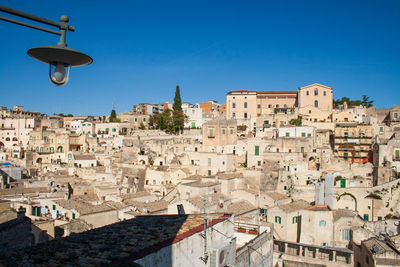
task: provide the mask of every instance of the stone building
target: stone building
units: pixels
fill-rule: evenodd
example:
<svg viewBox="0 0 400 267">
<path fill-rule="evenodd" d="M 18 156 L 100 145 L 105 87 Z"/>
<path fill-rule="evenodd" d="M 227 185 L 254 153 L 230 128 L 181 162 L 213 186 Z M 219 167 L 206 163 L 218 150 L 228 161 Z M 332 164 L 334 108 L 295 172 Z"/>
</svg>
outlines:
<svg viewBox="0 0 400 267">
<path fill-rule="evenodd" d="M 352 162 L 361 163 L 372 162 L 372 148 L 374 141 L 374 135 L 372 126 L 368 124 L 346 123 L 337 123 L 336 126 L 334 136 L 334 152 L 335 156 L 348 161 Z"/>
<path fill-rule="evenodd" d="M 236 120 L 230 120 L 217 119 L 206 122 L 208 123 L 203 124 L 202 132 L 203 138 L 203 144 L 206 146 L 223 146 L 232 144 L 236 144 L 237 140 L 237 129 Z"/>
</svg>

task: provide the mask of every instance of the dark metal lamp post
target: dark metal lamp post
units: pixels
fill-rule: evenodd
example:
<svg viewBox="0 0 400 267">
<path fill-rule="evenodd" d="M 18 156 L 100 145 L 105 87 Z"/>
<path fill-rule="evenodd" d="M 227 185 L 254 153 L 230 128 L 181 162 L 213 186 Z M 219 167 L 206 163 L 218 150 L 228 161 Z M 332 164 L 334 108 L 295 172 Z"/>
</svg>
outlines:
<svg viewBox="0 0 400 267">
<path fill-rule="evenodd" d="M 23 12 L 0 5 L 0 11 L 49 25 L 59 28 L 60 31 L 56 31 L 9 18 L 0 16 L 0 20 L 6 21 L 39 30 L 58 35 L 60 36 L 60 42 L 55 46 L 43 46 L 29 49 L 27 52 L 30 56 L 49 65 L 49 77 L 51 82 L 56 85 L 59 86 L 65 85 L 68 81 L 70 67 L 81 66 L 87 65 L 92 63 L 93 59 L 89 56 L 79 51 L 67 47 L 66 40 L 66 31 L 75 31 L 75 27 L 68 25 L 69 19 L 66 15 L 62 15 L 59 22 L 54 21 Z"/>
</svg>

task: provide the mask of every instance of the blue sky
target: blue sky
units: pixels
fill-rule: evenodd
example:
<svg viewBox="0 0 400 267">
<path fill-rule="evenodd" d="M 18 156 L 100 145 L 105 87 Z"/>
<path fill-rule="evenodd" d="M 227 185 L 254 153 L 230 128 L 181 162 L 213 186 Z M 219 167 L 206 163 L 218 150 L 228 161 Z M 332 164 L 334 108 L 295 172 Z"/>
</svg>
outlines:
<svg viewBox="0 0 400 267">
<path fill-rule="evenodd" d="M 370 96 L 378 108 L 388 108 L 400 103 L 400 1 L 215 1 L 61 1 L 2 1 L 3 5 L 57 21 L 62 14 L 67 14 L 76 31 L 67 33 L 67 46 L 86 53 L 94 59 L 93 65 L 71 69 L 69 83 L 62 87 L 53 86 L 48 79 L 48 66 L 29 57 L 25 51 L 32 47 L 57 44 L 58 36 L 0 21 L 0 46 L 2 53 L 0 67 L 1 106 L 23 105 L 29 110 L 35 110 L 50 114 L 65 113 L 94 115 L 109 114 L 114 101 L 118 113 L 130 111 L 132 105 L 142 102 L 159 103 L 173 100 L 176 85 L 180 85 L 182 100 L 190 103 L 203 102 L 213 99 L 225 104 L 227 92 L 240 89 L 257 90 L 293 90 L 312 83 L 320 83 L 333 87 L 335 99 L 347 96 L 353 99 L 360 99 L 363 94 Z"/>
</svg>

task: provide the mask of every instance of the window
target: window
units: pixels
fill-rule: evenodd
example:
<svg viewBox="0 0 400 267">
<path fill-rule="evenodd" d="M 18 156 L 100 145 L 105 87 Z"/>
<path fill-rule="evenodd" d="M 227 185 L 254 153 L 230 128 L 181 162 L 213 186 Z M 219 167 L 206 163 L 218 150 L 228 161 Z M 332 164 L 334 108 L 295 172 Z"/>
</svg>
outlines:
<svg viewBox="0 0 400 267">
<path fill-rule="evenodd" d="M 259 146 L 255 146 L 255 155 L 259 155 Z"/>
<path fill-rule="evenodd" d="M 261 161 L 257 161 L 257 165 L 260 166 L 261 166 Z"/>
<path fill-rule="evenodd" d="M 291 136 L 290 135 L 290 132 L 286 132 L 285 135 L 287 137 Z"/>
<path fill-rule="evenodd" d="M 236 116 L 236 115 L 233 111 L 232 116 L 234 119 Z"/>
<path fill-rule="evenodd" d="M 277 216 L 275 216 L 275 223 L 277 223 L 281 224 L 281 217 Z"/>
<path fill-rule="evenodd" d="M 247 118 L 247 113 L 244 113 L 244 118 Z"/>
<path fill-rule="evenodd" d="M 318 100 L 315 100 L 314 103 L 315 108 L 318 108 Z"/>
<path fill-rule="evenodd" d="M 146 120 L 146 118 L 143 118 L 143 122 L 147 121 Z"/>
<path fill-rule="evenodd" d="M 326 225 L 326 221 L 325 220 L 321 220 L 320 222 L 319 220 L 319 226 L 321 227 L 325 227 Z"/>
<path fill-rule="evenodd" d="M 303 131 L 301 134 L 302 137 L 305 137 L 306 135 L 305 131 L 304 133 Z"/>
<path fill-rule="evenodd" d="M 213 128 L 209 128 L 209 137 L 214 137 L 214 129 Z"/>
<path fill-rule="evenodd" d="M 326 242 L 322 242 L 321 245 L 322 246 L 324 247 L 328 246 L 328 243 Z"/>
<path fill-rule="evenodd" d="M 398 117 L 398 113 L 394 113 L 394 118 L 397 119 Z"/>
<path fill-rule="evenodd" d="M 308 92 L 307 90 L 306 95 L 309 96 L 309 91 Z"/>
<path fill-rule="evenodd" d="M 395 150 L 395 160 L 398 161 L 400 160 L 400 150 Z"/>
<path fill-rule="evenodd" d="M 318 89 L 316 87 L 314 90 L 314 95 L 317 96 L 318 96 Z"/>
<path fill-rule="evenodd" d="M 244 108 L 247 108 L 248 105 L 247 102 L 244 102 Z"/>
<path fill-rule="evenodd" d="M 278 105 L 277 103 L 276 108 L 279 108 L 279 104 Z"/>
<path fill-rule="evenodd" d="M 232 104 L 232 108 L 236 108 L 236 103 L 234 101 Z"/>
<path fill-rule="evenodd" d="M 348 132 L 344 132 L 344 137 L 347 138 L 348 138 L 349 134 Z"/>
<path fill-rule="evenodd" d="M 326 91 L 324 91 L 323 95 L 326 96 Z"/>
<path fill-rule="evenodd" d="M 384 131 L 384 127 L 380 127 L 380 132 L 383 133 Z"/>
<path fill-rule="evenodd" d="M 261 108 L 261 105 L 259 104 L 258 103 L 257 108 Z"/>
<path fill-rule="evenodd" d="M 296 216 L 295 215 L 292 219 L 292 223 L 294 224 L 298 222 L 298 217 Z"/>
<path fill-rule="evenodd" d="M 348 159 L 348 152 L 344 152 L 344 159 Z"/>
<path fill-rule="evenodd" d="M 114 128 L 113 127 L 112 132 L 116 132 L 116 128 Z"/>
<path fill-rule="evenodd" d="M 345 241 L 350 241 L 351 239 L 351 230 L 349 229 L 342 229 L 342 240 Z"/>
<path fill-rule="evenodd" d="M 226 130 L 224 129 L 222 129 L 222 134 L 226 134 Z"/>
<path fill-rule="evenodd" d="M 269 103 L 268 108 L 271 108 L 273 106 L 270 104 Z"/>
<path fill-rule="evenodd" d="M 230 133 L 232 136 L 233 132 L 233 129 L 230 129 Z"/>
<path fill-rule="evenodd" d="M 137 122 L 137 118 L 135 118 L 134 121 Z"/>
</svg>

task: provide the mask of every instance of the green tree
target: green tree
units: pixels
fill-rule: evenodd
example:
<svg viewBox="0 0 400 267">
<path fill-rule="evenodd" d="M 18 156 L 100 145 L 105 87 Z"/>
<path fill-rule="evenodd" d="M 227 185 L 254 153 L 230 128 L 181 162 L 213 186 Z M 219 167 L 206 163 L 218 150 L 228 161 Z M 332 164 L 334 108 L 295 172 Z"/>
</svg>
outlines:
<svg viewBox="0 0 400 267">
<path fill-rule="evenodd" d="M 184 123 L 185 117 L 182 108 L 182 102 L 181 98 L 179 85 L 177 85 L 176 88 L 173 106 L 173 115 L 172 113 L 173 121 L 173 131 L 176 133 L 182 132 L 184 127 Z"/>
<path fill-rule="evenodd" d="M 119 120 L 117 118 L 116 112 L 115 110 L 115 106 L 111 112 L 109 119 L 109 122 L 118 122 Z"/>
<path fill-rule="evenodd" d="M 368 108 L 371 107 L 374 101 L 373 100 L 369 100 L 370 97 L 366 96 L 367 95 L 362 95 L 362 99 L 361 104 L 362 105 Z"/>
<path fill-rule="evenodd" d="M 170 109 L 167 109 L 162 112 L 163 113 L 157 114 L 153 114 L 155 115 L 150 116 L 149 122 L 149 126 L 154 129 L 157 129 L 162 130 L 167 132 L 171 132 L 173 129 L 173 122 L 172 113 Z"/>
<path fill-rule="evenodd" d="M 141 130 L 145 130 L 146 128 L 143 122 L 141 122 L 139 128 Z"/>
</svg>

